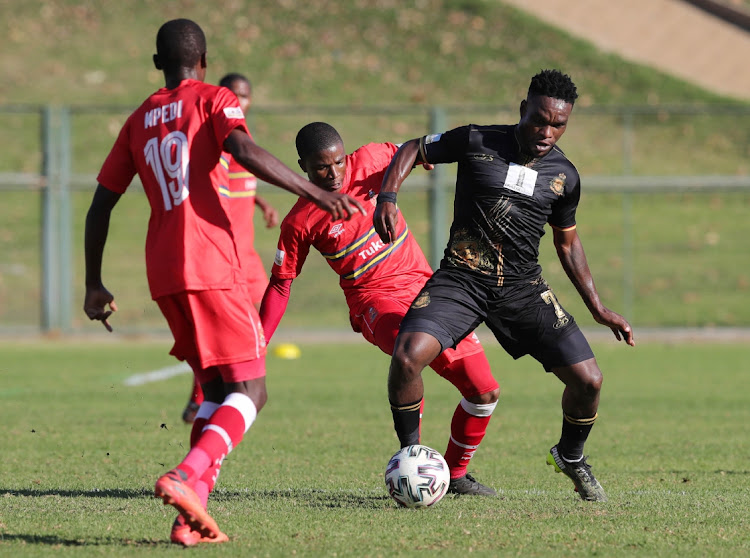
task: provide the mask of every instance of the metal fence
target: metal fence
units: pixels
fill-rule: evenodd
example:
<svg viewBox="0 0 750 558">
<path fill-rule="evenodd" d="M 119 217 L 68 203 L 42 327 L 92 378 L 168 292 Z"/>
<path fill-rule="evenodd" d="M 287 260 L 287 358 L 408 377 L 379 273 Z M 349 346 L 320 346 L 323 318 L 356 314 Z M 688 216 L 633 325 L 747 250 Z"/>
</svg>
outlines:
<svg viewBox="0 0 750 558">
<path fill-rule="evenodd" d="M 595 277 L 608 302 L 630 317 L 642 317 L 648 325 L 750 325 L 750 309 L 739 294 L 750 285 L 747 250 L 738 237 L 747 238 L 750 228 L 740 216 L 750 208 L 750 106 L 648 106 L 644 107 L 577 107 L 561 146 L 581 170 L 586 198 L 596 214 L 606 213 L 605 223 L 593 219 L 585 243 Z M 74 331 L 88 326 L 79 309 L 82 292 L 82 234 L 85 212 L 95 185 L 95 175 L 132 107 L 0 105 L 0 136 L 7 151 L 0 159 L 0 331 Z M 517 121 L 517 107 L 302 107 L 254 108 L 248 122 L 258 142 L 295 169 L 294 135 L 301 126 L 313 120 L 329 121 L 340 130 L 349 151 L 369 141 L 403 141 L 430 131 L 441 131 L 466 123 L 509 123 Z M 127 331 L 142 332 L 165 328 L 154 304 L 149 303 L 142 264 L 147 210 L 144 196 L 135 195 L 113 219 L 113 231 L 105 256 L 105 275 L 114 276 L 119 291 L 127 301 L 139 301 L 133 312 L 122 317 Z M 450 220 L 453 178 L 451 167 L 439 166 L 429 175 L 414 173 L 407 184 L 415 197 L 400 196 L 411 224 L 434 266 L 442 255 Z M 692 289 L 673 279 L 684 306 L 695 311 L 654 313 L 658 300 L 650 301 L 651 291 L 670 292 L 670 285 L 648 276 L 666 261 L 686 250 L 685 257 L 698 259 L 683 268 L 696 276 L 696 285 Z M 335 279 L 318 263 L 311 265 L 310 282 L 302 288 L 305 303 L 291 307 L 284 321 L 304 327 L 314 325 L 309 316 L 315 304 L 306 297 L 313 296 L 322 304 L 341 305 Z M 259 250 L 270 262 L 277 235 L 257 225 Z M 283 212 L 294 199 L 262 184 L 260 194 L 271 198 Z M 540 255 L 546 274 L 561 275 L 548 249 Z M 726 246 L 727 254 L 703 254 L 693 245 Z M 704 238 L 691 229 L 691 218 L 701 227 L 710 224 Z M 343 311 L 331 317 L 332 325 L 347 326 Z M 569 306 L 580 313 L 574 292 Z M 715 269 L 723 277 L 712 281 L 710 269 Z M 563 275 L 554 287 L 566 289 Z M 667 215 L 653 215 L 654 206 Z M 684 245 L 677 240 L 682 226 Z M 686 274 L 676 262 L 676 273 Z"/>
</svg>

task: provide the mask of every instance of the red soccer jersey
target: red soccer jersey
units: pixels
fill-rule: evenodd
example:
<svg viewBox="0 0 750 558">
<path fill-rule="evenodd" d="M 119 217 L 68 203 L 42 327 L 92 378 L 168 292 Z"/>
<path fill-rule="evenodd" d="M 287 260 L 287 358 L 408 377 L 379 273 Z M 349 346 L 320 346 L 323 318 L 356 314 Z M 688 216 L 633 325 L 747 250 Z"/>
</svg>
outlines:
<svg viewBox="0 0 750 558">
<path fill-rule="evenodd" d="M 353 306 L 360 295 L 380 292 L 393 296 L 418 281 L 420 285 L 432 274 L 432 270 L 401 214 L 399 218 L 395 242 L 384 245 L 373 227 L 372 216 L 385 171 L 397 149 L 396 144 L 367 144 L 346 157 L 347 169 L 341 192 L 358 200 L 367 211 L 367 215 L 355 214 L 347 221 L 333 221 L 330 215 L 307 200 L 300 198 L 282 222 L 277 252 L 271 274 L 281 279 L 292 279 L 298 276 L 312 245 L 319 251 L 338 275 L 349 306 Z"/>
<path fill-rule="evenodd" d="M 222 196 L 229 198 L 231 214 L 236 243 L 244 275 L 257 273 L 255 261 L 254 232 L 253 214 L 254 214 L 257 185 L 257 178 L 233 159 L 229 153 L 223 153 L 221 157 L 221 163 L 228 171 L 228 185 L 220 187 L 219 191 Z"/>
<path fill-rule="evenodd" d="M 184 291 L 229 288 L 242 277 L 233 235 L 228 198 L 220 195 L 220 188 L 227 185 L 227 170 L 219 163 L 223 144 L 231 131 L 237 128 L 247 131 L 243 113 L 234 94 L 228 89 L 193 80 L 183 80 L 176 89 L 162 88 L 153 94 L 127 119 L 97 179 L 101 185 L 117 193 L 123 194 L 137 172 L 151 206 L 146 246 L 146 262 L 148 281 L 153 298 Z"/>
</svg>

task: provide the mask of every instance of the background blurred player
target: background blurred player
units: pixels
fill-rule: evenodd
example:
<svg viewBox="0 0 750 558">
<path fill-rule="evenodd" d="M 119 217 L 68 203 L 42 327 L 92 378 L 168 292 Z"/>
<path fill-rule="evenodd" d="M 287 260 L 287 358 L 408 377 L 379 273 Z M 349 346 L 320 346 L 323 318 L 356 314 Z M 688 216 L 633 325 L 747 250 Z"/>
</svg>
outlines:
<svg viewBox="0 0 750 558">
<path fill-rule="evenodd" d="M 393 244 L 385 244 L 378 239 L 370 215 L 359 215 L 344 223 L 333 221 L 327 214 L 305 199 L 299 199 L 282 222 L 277 254 L 273 265 L 270 283 L 261 308 L 261 318 L 268 341 L 280 322 L 288 302 L 292 282 L 300 273 L 312 245 L 319 251 L 339 277 L 349 309 L 352 328 L 387 354 L 391 355 L 402 317 L 432 271 L 416 241 L 402 218 L 399 222 Z M 455 385 L 464 396 L 455 410 L 451 426 L 451 434 L 445 456 L 451 471 L 449 492 L 461 494 L 494 495 L 494 490 L 477 482 L 467 471 L 467 467 L 485 432 L 499 395 L 499 387 L 492 375 L 484 352 L 475 335 L 470 335 L 455 347 L 435 356 L 430 365 L 442 376 Z M 296 138 L 300 166 L 314 184 L 325 190 L 345 193 L 357 200 L 370 212 L 374 209 L 384 172 L 398 148 L 392 143 L 368 144 L 347 156 L 341 137 L 333 127 L 326 123 L 314 122 L 302 128 Z M 414 412 L 420 412 L 421 401 Z"/>
<path fill-rule="evenodd" d="M 458 163 L 453 223 L 442 263 L 415 300 L 402 323 L 390 367 L 388 390 L 390 403 L 411 416 L 395 424 L 396 431 L 408 441 L 418 440 L 419 414 L 412 410 L 423 398 L 422 369 L 447 347 L 454 346 L 484 321 L 508 353 L 516 359 L 529 353 L 566 384 L 562 399 L 563 419 L 561 439 L 550 451 L 547 462 L 572 479 L 582 499 L 605 501 L 606 495 L 583 456 L 584 444 L 597 416 L 602 374 L 586 339 L 570 314 L 564 310 L 541 275 L 538 257 L 540 240 L 547 222 L 552 228 L 554 244 L 562 265 L 597 322 L 611 328 L 616 337 L 634 346 L 632 329 L 623 317 L 605 307 L 599 298 L 576 228 L 576 211 L 580 195 L 579 172 L 556 145 L 565 130 L 578 92 L 567 75 L 555 70 L 544 70 L 532 78 L 526 99 L 520 103 L 520 120 L 517 125 L 467 126 L 405 142 L 388 169 L 373 221 L 383 243 L 397 242 L 400 227 L 395 195 L 415 163 Z"/>
<path fill-rule="evenodd" d="M 240 262 L 247 284 L 249 295 L 257 311 L 268 283 L 268 276 L 254 245 L 254 226 L 253 217 L 256 204 L 260 208 L 267 228 L 272 228 L 278 225 L 279 216 L 277 211 L 268 201 L 257 195 L 257 180 L 254 174 L 243 167 L 227 153 L 223 153 L 221 163 L 228 169 L 228 182 L 226 187 L 220 189 L 220 193 L 230 198 L 230 209 L 232 213 L 235 236 Z M 237 96 L 242 113 L 246 116 L 252 103 L 252 88 L 248 79 L 239 73 L 228 73 L 219 82 L 220 86 L 230 89 Z M 182 415 L 183 422 L 192 423 L 203 399 L 202 389 L 194 375 L 191 393 Z"/>
<path fill-rule="evenodd" d="M 171 541 L 187 545 L 228 540 L 206 509 L 207 499 L 222 462 L 243 437 L 267 399 L 265 383 L 265 343 L 260 322 L 248 295 L 238 260 L 228 198 L 219 194 L 228 174 L 220 162 L 221 151 L 227 151 L 246 168 L 263 179 L 313 201 L 338 219 L 361 209 L 358 202 L 312 185 L 252 141 L 236 97 L 228 89 L 203 83 L 206 70 L 206 39 L 199 25 L 182 18 L 166 22 L 157 32 L 154 65 L 164 73 L 165 87 L 155 92 L 127 119 L 98 177 L 99 182 L 87 215 L 85 235 L 86 286 L 84 310 L 90 319 L 101 320 L 110 332 L 109 317 L 116 308 L 113 296 L 102 284 L 101 269 L 111 212 L 135 175 L 140 177 L 151 208 L 146 245 L 146 265 L 150 291 L 170 326 L 175 342 L 170 354 L 188 361 L 202 384 L 206 399 L 198 412 L 191 434 L 191 449 L 179 465 L 158 479 L 154 494 L 180 511 L 170 534 Z"/>
</svg>

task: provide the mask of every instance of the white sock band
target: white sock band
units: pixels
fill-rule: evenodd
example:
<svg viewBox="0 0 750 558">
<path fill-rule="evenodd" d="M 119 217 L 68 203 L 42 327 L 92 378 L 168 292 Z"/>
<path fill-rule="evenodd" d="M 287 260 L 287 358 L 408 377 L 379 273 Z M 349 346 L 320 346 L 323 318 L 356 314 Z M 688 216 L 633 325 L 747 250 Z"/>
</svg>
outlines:
<svg viewBox="0 0 750 558">
<path fill-rule="evenodd" d="M 487 404 L 476 404 L 468 401 L 467 399 L 463 398 L 460 403 L 463 409 L 469 414 L 478 417 L 487 417 L 491 416 L 497 405 L 497 401 L 493 403 Z"/>
<path fill-rule="evenodd" d="M 243 417 L 245 426 L 244 431 L 246 433 L 254 421 L 257 416 L 257 410 L 252 400 L 247 396 L 241 393 L 233 392 L 228 395 L 224 400 L 223 405 L 230 406 L 236 409 Z"/>
<path fill-rule="evenodd" d="M 204 419 L 208 420 L 219 407 L 220 405 L 214 402 L 204 400 L 196 414 L 195 419 Z"/>
</svg>

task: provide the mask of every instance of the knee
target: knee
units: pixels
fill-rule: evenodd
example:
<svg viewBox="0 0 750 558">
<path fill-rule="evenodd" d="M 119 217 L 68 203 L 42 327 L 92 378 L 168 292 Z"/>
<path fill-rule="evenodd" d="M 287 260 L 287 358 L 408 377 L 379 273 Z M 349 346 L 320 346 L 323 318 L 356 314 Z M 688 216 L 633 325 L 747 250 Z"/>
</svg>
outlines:
<svg viewBox="0 0 750 558">
<path fill-rule="evenodd" d="M 595 396 L 599 394 L 601 390 L 603 380 L 603 376 L 598 367 L 593 367 L 582 371 L 578 376 L 578 390 L 590 396 Z"/>
<path fill-rule="evenodd" d="M 401 345 L 397 345 L 392 356 L 391 367 L 391 372 L 406 379 L 414 378 L 420 375 L 426 364 L 421 362 L 421 360 L 415 351 Z"/>
<path fill-rule="evenodd" d="M 474 396 L 465 398 L 470 402 L 475 404 L 484 405 L 494 404 L 498 401 L 500 393 L 500 387 L 488 392 Z"/>
</svg>

